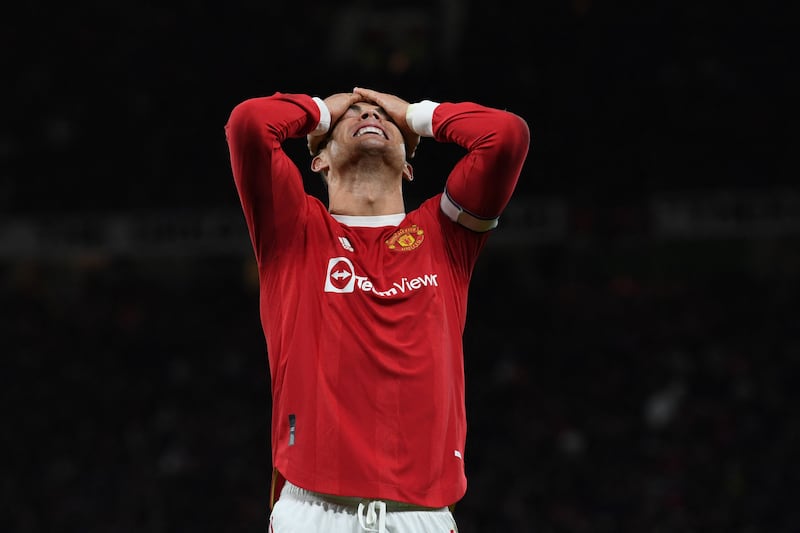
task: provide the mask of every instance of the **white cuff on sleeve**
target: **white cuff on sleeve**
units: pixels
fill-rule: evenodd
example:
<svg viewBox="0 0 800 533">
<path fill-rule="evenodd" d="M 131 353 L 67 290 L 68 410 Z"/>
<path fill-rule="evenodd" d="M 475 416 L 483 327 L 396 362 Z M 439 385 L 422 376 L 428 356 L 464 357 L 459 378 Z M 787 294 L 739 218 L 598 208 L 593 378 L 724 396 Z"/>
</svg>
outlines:
<svg viewBox="0 0 800 533">
<path fill-rule="evenodd" d="M 406 116 L 406 120 L 409 127 L 416 133 L 422 137 L 433 137 L 432 124 L 432 116 L 435 109 L 440 103 L 428 100 L 422 100 L 422 101 L 410 104 L 407 109 Z"/>
<path fill-rule="evenodd" d="M 331 119 L 330 111 L 324 101 L 318 97 L 312 97 L 319 109 L 320 113 L 320 120 L 316 128 L 309 134 L 315 136 L 327 133 L 330 127 Z"/>
</svg>

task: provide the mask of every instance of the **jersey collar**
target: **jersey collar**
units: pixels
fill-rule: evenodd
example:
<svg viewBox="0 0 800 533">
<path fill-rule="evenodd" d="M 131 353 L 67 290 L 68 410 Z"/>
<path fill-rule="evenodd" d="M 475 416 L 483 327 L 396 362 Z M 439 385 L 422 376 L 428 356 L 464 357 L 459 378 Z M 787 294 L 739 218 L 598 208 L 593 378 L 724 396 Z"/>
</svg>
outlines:
<svg viewBox="0 0 800 533">
<path fill-rule="evenodd" d="M 331 216 L 339 222 L 348 226 L 361 227 L 375 227 L 398 226 L 406 216 L 403 212 L 398 214 L 369 216 L 357 216 L 332 214 Z"/>
</svg>

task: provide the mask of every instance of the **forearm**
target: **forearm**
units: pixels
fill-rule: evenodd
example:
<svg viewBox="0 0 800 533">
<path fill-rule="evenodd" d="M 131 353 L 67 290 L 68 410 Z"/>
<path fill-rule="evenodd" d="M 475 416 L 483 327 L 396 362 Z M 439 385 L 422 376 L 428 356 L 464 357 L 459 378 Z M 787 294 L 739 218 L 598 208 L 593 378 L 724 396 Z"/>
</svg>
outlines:
<svg viewBox="0 0 800 533">
<path fill-rule="evenodd" d="M 225 128 L 227 139 L 232 155 L 239 155 L 250 151 L 279 145 L 288 138 L 300 138 L 311 132 L 320 125 L 321 112 L 319 104 L 310 96 L 301 94 L 290 94 L 277 92 L 270 96 L 251 98 L 237 105 L 231 113 Z"/>
<path fill-rule="evenodd" d="M 516 185 L 529 149 L 530 133 L 527 123 L 519 116 L 507 111 L 491 108 L 468 102 L 438 104 L 434 102 L 426 101 L 409 105 L 407 120 L 410 126 L 423 137 L 433 137 L 436 141 L 454 143 L 466 149 L 467 153 L 455 166 L 448 177 L 445 192 L 458 208 L 482 219 L 496 219 L 506 206 Z M 447 215 L 455 220 L 452 210 Z"/>
<path fill-rule="evenodd" d="M 308 95 L 274 93 L 270 96 L 247 99 L 233 109 L 225 128 L 226 137 L 230 153 L 231 168 L 246 220 L 255 247 L 275 233 L 272 228 L 285 222 L 282 217 L 295 219 L 305 196 L 300 171 L 283 150 L 281 146 L 286 139 L 302 137 L 319 126 L 320 106 Z"/>
</svg>

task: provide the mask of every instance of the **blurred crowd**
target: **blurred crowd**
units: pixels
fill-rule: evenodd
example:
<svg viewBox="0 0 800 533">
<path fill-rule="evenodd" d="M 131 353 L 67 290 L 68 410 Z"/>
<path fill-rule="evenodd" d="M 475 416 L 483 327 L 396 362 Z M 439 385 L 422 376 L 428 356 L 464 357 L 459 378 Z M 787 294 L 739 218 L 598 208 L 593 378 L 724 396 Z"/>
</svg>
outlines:
<svg viewBox="0 0 800 533">
<path fill-rule="evenodd" d="M 687 246 L 607 246 L 592 250 L 566 243 L 518 251 L 492 248 L 478 265 L 465 339 L 469 428 L 466 456 L 470 488 L 455 510 L 463 532 L 500 531 L 623 533 L 684 531 L 789 532 L 800 529 L 800 515 L 791 500 L 798 472 L 800 425 L 793 414 L 797 393 L 794 370 L 800 361 L 800 285 L 787 263 L 798 265 L 798 255 L 778 244 L 767 256 L 744 245 L 709 251 L 706 259 Z M 137 262 L 91 257 L 56 267 L 45 263 L 2 264 L 1 277 L 4 401 L 8 411 L 2 436 L 5 454 L 0 529 L 17 533 L 235 532 L 264 531 L 270 474 L 268 431 L 270 407 L 265 346 L 259 327 L 252 263 L 240 257 L 207 257 Z"/>
<path fill-rule="evenodd" d="M 521 186 L 524 192 L 557 192 L 592 198 L 645 194 L 655 190 L 721 186 L 752 187 L 795 183 L 797 132 L 784 113 L 799 88 L 790 50 L 792 4 L 767 1 L 747 9 L 717 2 L 651 2 L 637 6 L 581 0 L 557 0 L 529 5 L 523 17 L 514 2 L 436 1 L 379 2 L 351 0 L 342 2 L 191 4 L 142 5 L 89 2 L 80 6 L 19 4 L 15 14 L 0 21 L 5 49 L 27 51 L 5 55 L 3 65 L 15 82 L 2 87 L 8 105 L 0 122 L 0 157 L 3 163 L 0 208 L 4 213 L 131 209 L 236 203 L 231 190 L 221 185 L 229 174 L 223 128 L 233 107 L 243 99 L 279 91 L 326 95 L 360 85 L 395 93 L 411 101 L 426 98 L 439 101 L 468 99 L 516 111 L 532 125 L 534 153 Z M 433 156 L 423 143 L 417 157 L 414 195 L 437 192 L 452 159 Z M 301 162 L 309 157 L 301 140 L 287 147 Z"/>
</svg>

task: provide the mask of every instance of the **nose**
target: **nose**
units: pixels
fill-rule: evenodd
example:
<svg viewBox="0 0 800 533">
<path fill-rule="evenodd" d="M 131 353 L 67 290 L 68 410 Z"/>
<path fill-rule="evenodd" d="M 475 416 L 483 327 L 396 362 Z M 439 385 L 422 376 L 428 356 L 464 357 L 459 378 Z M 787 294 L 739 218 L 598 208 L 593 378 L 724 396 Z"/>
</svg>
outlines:
<svg viewBox="0 0 800 533">
<path fill-rule="evenodd" d="M 361 115 L 362 120 L 365 119 L 372 117 L 371 118 L 379 119 L 380 117 L 379 113 L 375 110 L 365 110 Z"/>
</svg>

